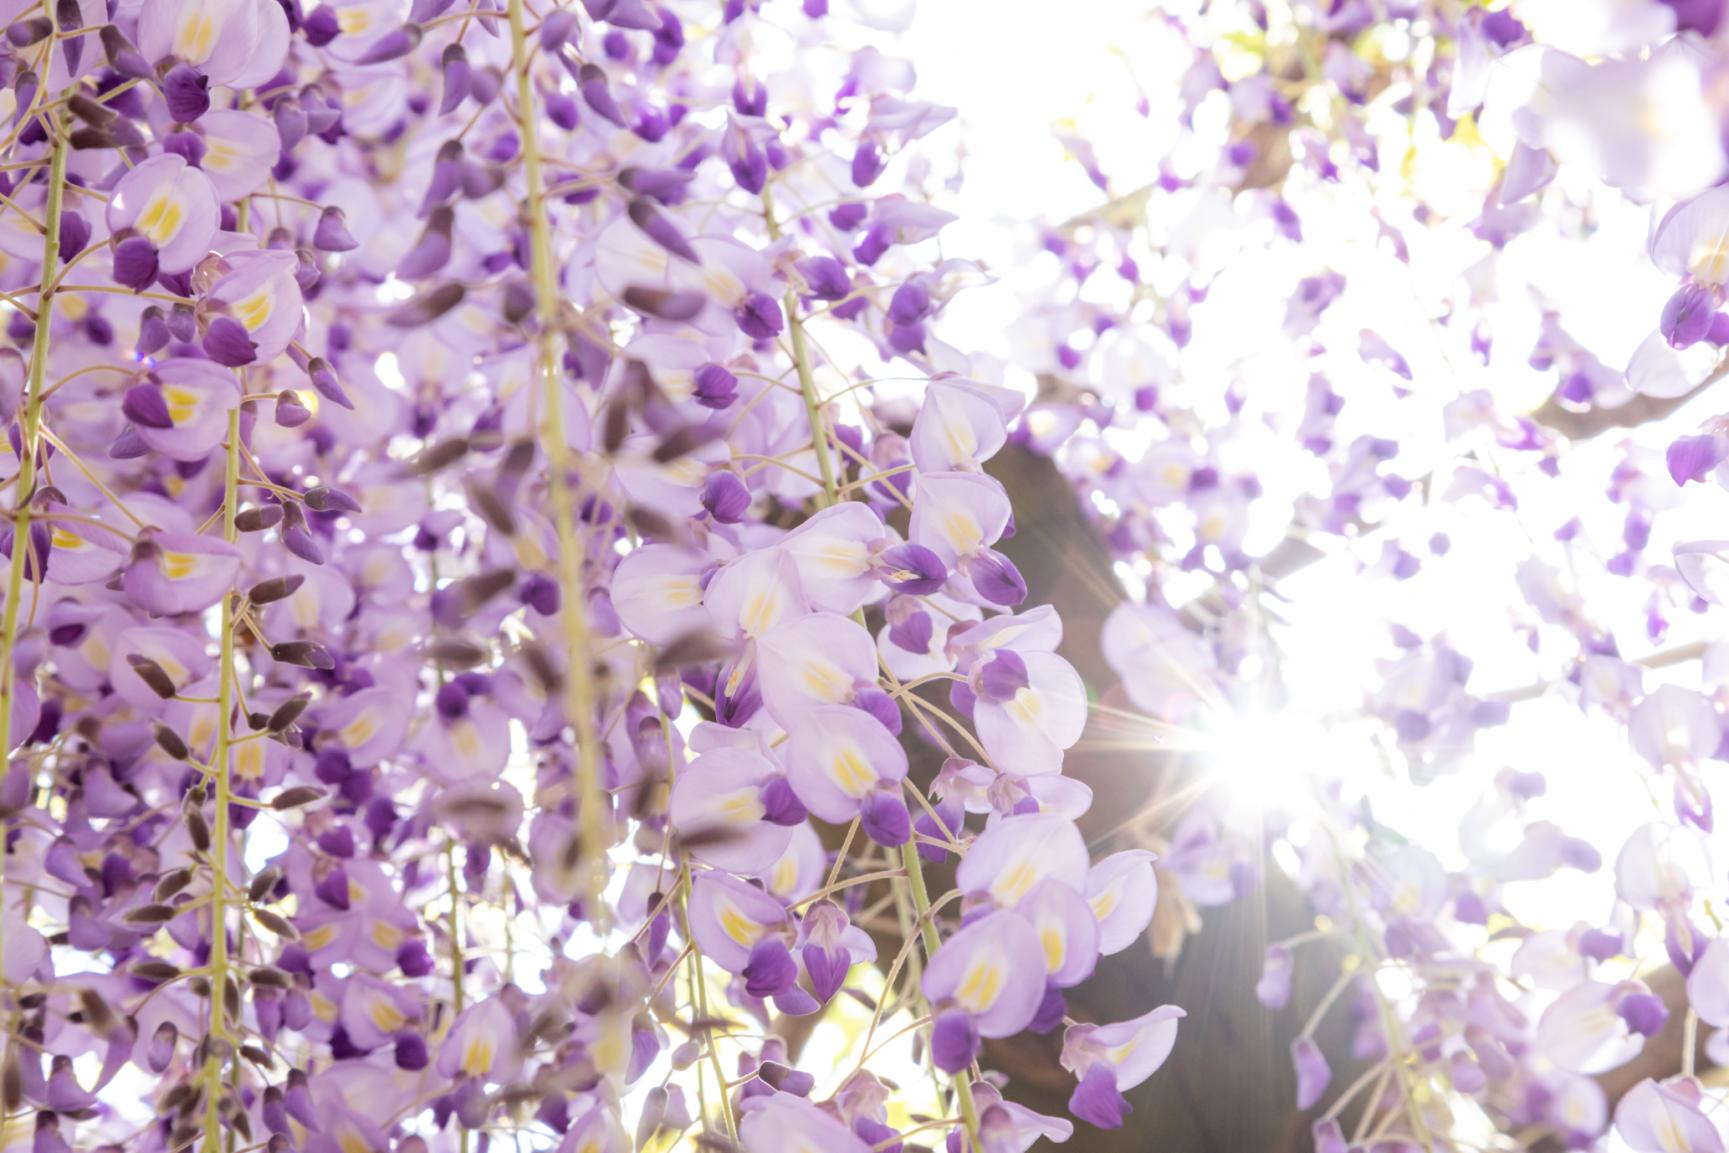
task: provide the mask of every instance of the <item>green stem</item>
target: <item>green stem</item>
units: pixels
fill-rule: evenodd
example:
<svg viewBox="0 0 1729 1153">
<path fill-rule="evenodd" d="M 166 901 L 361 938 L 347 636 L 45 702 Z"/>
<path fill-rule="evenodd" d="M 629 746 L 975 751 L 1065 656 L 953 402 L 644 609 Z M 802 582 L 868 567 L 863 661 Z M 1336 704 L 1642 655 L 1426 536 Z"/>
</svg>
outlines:
<svg viewBox="0 0 1729 1153">
<path fill-rule="evenodd" d="M 827 508 L 837 502 L 838 488 L 828 442 L 827 427 L 814 377 L 809 348 L 796 290 L 789 288 L 784 300 L 794 364 L 812 436 L 812 442 L 823 484 L 822 505 Z M 931 903 L 916 844 L 911 840 L 900 848 L 927 958 L 940 947 L 941 939 L 931 915 Z M 951 1079 L 966 1131 L 969 1150 L 978 1150 L 979 1130 L 977 1111 L 970 1084 L 964 1073 Z M 775 219 L 771 197 L 765 189 L 762 195 L 765 221 L 771 238 L 778 239 L 781 231 Z M 862 610 L 856 616 L 863 625 Z"/>
<path fill-rule="evenodd" d="M 719 1058 L 712 1023 L 709 1016 L 703 955 L 689 929 L 688 910 L 688 895 L 692 888 L 689 865 L 681 866 L 679 901 L 685 939 L 688 943 L 693 969 L 693 990 L 699 1017 L 704 1022 L 704 1046 L 711 1071 L 716 1082 L 720 1107 L 727 1133 L 733 1147 L 738 1147 L 737 1127 L 732 1112 L 725 1074 Z"/>
<path fill-rule="evenodd" d="M 219 1146 L 221 1126 L 219 1107 L 222 1085 L 223 1061 L 217 1042 L 226 1040 L 226 992 L 229 962 L 226 929 L 228 889 L 227 859 L 230 837 L 230 773 L 229 769 L 234 673 L 235 595 L 227 590 L 222 599 L 217 731 L 209 775 L 214 784 L 215 802 L 210 859 L 212 876 L 211 945 L 209 966 L 211 975 L 211 1004 L 204 1075 L 206 1100 L 204 1153 L 215 1153 Z M 223 521 L 224 540 L 235 541 L 240 453 L 240 409 L 238 405 L 228 412 L 225 461 Z"/>
<path fill-rule="evenodd" d="M 1344 887 L 1349 903 L 1349 911 L 1361 955 L 1372 963 L 1366 977 L 1367 985 L 1375 1002 L 1389 1056 L 1414 1137 L 1427 1153 L 1434 1153 L 1435 1145 L 1416 1095 L 1416 1087 L 1405 1057 L 1417 1056 L 1409 1047 L 1395 1012 L 1382 991 L 1375 976 L 1380 956 L 1366 927 L 1354 885 L 1346 883 Z M 1340 874 L 1349 883 L 1350 865 L 1336 830 L 1329 829 L 1328 833 Z"/>
<path fill-rule="evenodd" d="M 792 350 L 807 417 L 812 433 L 813 445 L 821 476 L 827 504 L 832 505 L 836 501 L 837 489 L 833 461 L 829 450 L 827 426 L 821 410 L 821 402 L 815 385 L 807 339 L 796 292 L 789 288 L 785 301 Z"/>
<path fill-rule="evenodd" d="M 940 936 L 931 915 L 931 903 L 916 844 L 910 841 L 901 847 L 902 859 L 907 872 L 915 910 L 920 924 L 920 931 L 927 957 L 934 955 L 941 943 Z M 953 1077 L 952 1082 L 965 1126 L 970 1150 L 978 1150 L 979 1130 L 978 1115 L 970 1084 L 963 1073 Z"/>
<path fill-rule="evenodd" d="M 538 324 L 536 366 L 543 388 L 543 412 L 539 433 L 547 457 L 551 504 L 558 542 L 557 564 L 566 653 L 565 710 L 576 734 L 576 774 L 580 846 L 584 859 L 580 891 L 590 920 L 599 927 L 604 911 L 600 898 L 607 844 L 607 801 L 601 786 L 599 748 L 593 713 L 595 691 L 582 572 L 584 548 L 576 530 L 576 509 L 569 478 L 573 463 L 564 422 L 562 393 L 555 350 L 559 303 L 544 192 L 528 43 L 521 0 L 509 0 L 508 9 L 527 191 L 534 293 Z"/>
<path fill-rule="evenodd" d="M 816 387 L 807 338 L 796 289 L 789 287 L 783 299 L 793 359 L 812 439 L 812 447 L 817 459 L 823 490 L 822 507 L 828 507 L 835 503 L 838 493 L 835 471 L 828 443 L 827 424 L 822 412 L 822 403 Z M 766 188 L 762 193 L 763 213 L 769 235 L 774 240 L 780 239 L 781 230 L 775 218 L 772 199 Z"/>
<path fill-rule="evenodd" d="M 455 858 L 455 847 L 453 841 L 445 848 L 445 864 L 451 904 L 448 916 L 453 989 L 453 1013 L 461 1014 L 465 1006 L 464 961 L 461 933 L 458 875 Z M 457 1126 L 460 1153 L 469 1153 L 469 1131 L 458 1119 Z"/>
<path fill-rule="evenodd" d="M 38 440 L 52 324 L 54 295 L 47 287 L 57 275 L 60 256 L 59 234 L 64 195 L 67 143 L 52 120 L 47 124 L 53 139 L 48 188 L 41 278 L 42 296 L 39 303 L 29 366 L 28 388 L 21 430 L 19 472 L 14 490 L 13 541 L 0 634 L 0 777 L 8 770 L 12 743 L 11 720 L 16 678 L 14 662 L 26 559 L 32 551 L 29 545 Z M 3 899 L 6 851 L 4 822 L 0 820 L 0 903 Z M 4 916 L 0 916 L 0 956 L 5 952 Z"/>
</svg>

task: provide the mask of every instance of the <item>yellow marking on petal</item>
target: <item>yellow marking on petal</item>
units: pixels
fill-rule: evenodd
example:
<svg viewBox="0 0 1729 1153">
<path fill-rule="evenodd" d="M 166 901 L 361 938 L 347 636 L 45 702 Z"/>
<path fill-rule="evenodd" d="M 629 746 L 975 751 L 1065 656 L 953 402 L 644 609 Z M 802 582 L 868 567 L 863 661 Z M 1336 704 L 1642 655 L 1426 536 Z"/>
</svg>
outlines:
<svg viewBox="0 0 1729 1153">
<path fill-rule="evenodd" d="M 464 1052 L 461 1068 L 464 1073 L 470 1076 L 481 1076 L 489 1072 L 493 1064 L 494 1048 L 490 1038 L 478 1036 L 469 1040 Z"/>
<path fill-rule="evenodd" d="M 85 547 L 86 543 L 82 538 L 64 529 L 56 528 L 52 530 L 52 543 L 54 548 L 64 550 L 76 550 Z"/>
<path fill-rule="evenodd" d="M 269 319 L 272 311 L 272 302 L 268 290 L 260 290 L 234 306 L 234 312 L 249 332 L 255 331 Z"/>
<path fill-rule="evenodd" d="M 302 631 L 309 631 L 317 624 L 319 607 L 316 598 L 311 596 L 290 597 L 287 607 L 290 616 Z"/>
<path fill-rule="evenodd" d="M 338 733 L 344 744 L 351 747 L 362 745 L 372 738 L 377 733 L 377 725 L 369 712 L 362 712 Z"/>
<path fill-rule="evenodd" d="M 707 265 L 699 277 L 711 297 L 724 301 L 736 301 L 743 295 L 744 287 L 741 281 L 725 269 L 716 264 Z"/>
<path fill-rule="evenodd" d="M 729 698 L 735 696 L 749 670 L 749 664 L 742 662 L 734 665 L 725 685 L 726 694 Z"/>
<path fill-rule="evenodd" d="M 597 1068 L 603 1071 L 616 1073 L 621 1076 L 627 1067 L 631 1051 L 630 1030 L 626 1027 L 618 1014 L 614 1014 L 608 1019 L 603 1021 L 599 1036 L 591 1043 L 589 1052 Z"/>
<path fill-rule="evenodd" d="M 183 222 L 182 208 L 171 190 L 163 190 L 153 197 L 134 224 L 159 249 L 175 236 Z"/>
<path fill-rule="evenodd" d="M 1696 279 L 1710 284 L 1722 284 L 1729 279 L 1729 237 L 1715 237 L 1712 242 L 1696 245 L 1689 261 L 1689 270 Z"/>
<path fill-rule="evenodd" d="M 350 1130 L 341 1135 L 338 1140 L 342 1153 L 375 1153 L 372 1146 L 358 1131 Z"/>
<path fill-rule="evenodd" d="M 200 162 L 200 167 L 207 171 L 226 171 L 233 167 L 238 155 L 235 150 L 225 143 L 207 140 L 205 153 Z"/>
<path fill-rule="evenodd" d="M 468 759 L 476 757 L 482 749 L 478 733 L 472 722 L 462 719 L 451 726 L 450 733 L 452 743 L 460 755 Z"/>
<path fill-rule="evenodd" d="M 1138 1046 L 1141 1039 L 1139 1035 L 1135 1035 L 1124 1043 L 1108 1051 L 1107 1058 L 1111 1063 L 1119 1065 L 1125 1061 Z"/>
<path fill-rule="evenodd" d="M 174 42 L 174 55 L 191 64 L 201 64 L 207 59 L 214 45 L 217 30 L 214 16 L 195 9 L 181 20 Z"/>
<path fill-rule="evenodd" d="M 201 397 L 197 392 L 182 387 L 170 386 L 163 390 L 164 396 L 171 418 L 176 425 L 184 424 L 197 414 Z"/>
<path fill-rule="evenodd" d="M 698 487 L 706 477 L 709 466 L 697 457 L 687 457 L 663 466 L 669 479 L 674 483 L 687 487 Z"/>
<path fill-rule="evenodd" d="M 1000 990 L 1003 976 L 1001 968 L 994 959 L 986 957 L 976 961 L 970 969 L 956 993 L 956 1001 L 971 1013 L 981 1013 L 988 1009 L 994 1002 Z"/>
<path fill-rule="evenodd" d="M 939 418 L 945 441 L 951 457 L 955 460 L 970 460 L 977 451 L 978 444 L 971 425 L 959 414 L 953 419 L 939 411 Z"/>
<path fill-rule="evenodd" d="M 855 576 L 865 571 L 868 552 L 863 542 L 834 542 L 810 555 L 817 562 L 838 576 Z"/>
<path fill-rule="evenodd" d="M 982 531 L 976 519 L 962 510 L 957 509 L 944 512 L 941 517 L 941 530 L 953 548 L 963 552 L 972 548 L 982 536 Z"/>
<path fill-rule="evenodd" d="M 259 779 L 263 775 L 265 758 L 262 742 L 252 741 L 240 746 L 236 751 L 234 770 L 242 778 L 252 780 Z"/>
<path fill-rule="evenodd" d="M 1040 878 L 1039 870 L 1027 859 L 1016 860 L 1012 867 L 998 877 L 997 881 L 991 886 L 991 891 L 998 904 L 1005 907 L 1011 907 L 1017 904 Z"/>
<path fill-rule="evenodd" d="M 850 678 L 834 664 L 823 660 L 814 660 L 806 663 L 801 679 L 808 693 L 824 702 L 837 703 L 845 699 L 852 687 Z"/>
<path fill-rule="evenodd" d="M 371 932 L 372 939 L 379 947 L 388 951 L 394 951 L 401 943 L 404 936 L 403 931 L 396 926 L 384 921 L 374 922 Z"/>
<path fill-rule="evenodd" d="M 1041 930 L 1040 937 L 1044 950 L 1047 966 L 1047 972 L 1056 973 L 1063 965 L 1066 958 L 1066 941 L 1061 931 L 1053 926 Z"/>
<path fill-rule="evenodd" d="M 732 906 L 728 905 L 721 909 L 720 916 L 721 927 L 732 940 L 741 947 L 749 948 L 753 946 L 763 933 L 763 927 L 749 919 Z"/>
<path fill-rule="evenodd" d="M 519 567 L 527 570 L 538 571 L 548 567 L 549 558 L 541 542 L 525 534 L 517 539 L 514 551 Z"/>
<path fill-rule="evenodd" d="M 371 1020 L 384 1033 L 393 1033 L 402 1027 L 407 1021 L 406 1015 L 389 999 L 381 997 L 372 1006 L 370 1013 Z"/>
<path fill-rule="evenodd" d="M 325 924 L 305 934 L 304 939 L 308 948 L 312 951 L 316 951 L 325 947 L 334 939 L 336 932 L 335 924 Z"/>
<path fill-rule="evenodd" d="M 315 1016 L 321 1020 L 327 1022 L 335 1020 L 338 1014 L 337 1006 L 330 998 L 320 992 L 314 991 L 310 997 L 310 1004 Z"/>
<path fill-rule="evenodd" d="M 788 854 L 774 867 L 770 880 L 770 889 L 777 895 L 789 894 L 797 880 L 798 872 L 796 863 L 792 855 Z"/>
<path fill-rule="evenodd" d="M 855 746 L 849 744 L 834 752 L 829 764 L 830 775 L 842 791 L 852 797 L 863 797 L 876 783 L 876 776 Z"/>
<path fill-rule="evenodd" d="M 1006 707 L 1017 723 L 1023 727 L 1035 726 L 1044 711 L 1044 703 L 1041 696 L 1028 684 L 1018 689 Z"/>
<path fill-rule="evenodd" d="M 213 738 L 215 730 L 215 722 L 213 717 L 207 714 L 199 717 L 195 722 L 189 737 L 193 748 L 199 748 L 205 745 Z M 180 678 L 174 678 L 178 684 Z"/>
<path fill-rule="evenodd" d="M 1115 883 L 1089 900 L 1089 905 L 1096 919 L 1103 920 L 1109 916 L 1117 906 L 1119 898 L 1120 883 Z"/>
<path fill-rule="evenodd" d="M 728 821 L 737 824 L 750 824 L 760 820 L 765 812 L 758 793 L 753 787 L 736 791 L 718 802 L 721 815 Z"/>
<path fill-rule="evenodd" d="M 198 556 L 194 554 L 179 553 L 165 550 L 160 553 L 159 567 L 169 580 L 183 580 L 194 573 L 198 565 Z"/>
<path fill-rule="evenodd" d="M 659 586 L 659 598 L 667 609 L 680 609 L 694 606 L 701 602 L 702 588 L 697 578 L 693 576 L 663 578 Z"/>
<path fill-rule="evenodd" d="M 740 620 L 741 627 L 747 635 L 757 635 L 768 630 L 780 619 L 784 609 L 784 601 L 779 584 L 771 584 L 768 588 L 755 591 L 747 601 Z"/>
<path fill-rule="evenodd" d="M 363 8 L 350 8 L 339 11 L 338 16 L 338 24 L 344 34 L 349 35 L 355 35 L 363 33 L 372 26 L 372 14 Z"/>
</svg>

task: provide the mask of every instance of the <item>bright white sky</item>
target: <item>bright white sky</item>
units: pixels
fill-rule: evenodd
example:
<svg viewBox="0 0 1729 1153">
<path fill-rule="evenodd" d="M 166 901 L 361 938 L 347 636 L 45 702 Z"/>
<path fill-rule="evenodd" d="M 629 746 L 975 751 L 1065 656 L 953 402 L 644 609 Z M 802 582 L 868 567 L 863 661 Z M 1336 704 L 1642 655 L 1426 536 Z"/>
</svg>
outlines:
<svg viewBox="0 0 1729 1153">
<path fill-rule="evenodd" d="M 984 259 L 1002 280 L 959 296 L 945 315 L 945 338 L 966 349 L 988 349 L 1010 360 L 1024 303 L 1055 271 L 1022 221 L 1066 219 L 1105 199 L 1058 142 L 1056 132 L 1081 120 L 1119 194 L 1149 182 L 1174 138 L 1173 88 L 1189 61 L 1173 51 L 1152 3 L 1078 0 L 1056 7 L 1038 0 L 1007 0 L 993 5 L 922 4 L 906 40 L 923 97 L 959 108 L 967 181 L 948 204 L 962 218 L 943 234 L 946 253 Z M 1292 708 L 1315 733 L 1316 753 L 1332 764 L 1339 741 L 1319 722 L 1359 708 L 1377 658 L 1388 655 L 1383 622 L 1397 619 L 1426 634 L 1444 630 L 1458 648 L 1480 658 L 1473 691 L 1508 689 L 1553 676 L 1567 643 L 1536 659 L 1509 627 L 1510 557 L 1523 550 L 1525 534 L 1544 540 L 1571 515 L 1586 514 L 1588 535 L 1612 552 L 1624 512 L 1601 495 L 1622 438 L 1608 435 L 1579 454 L 1561 482 L 1532 485 L 1519 521 L 1460 512 L 1450 526 L 1454 553 L 1412 583 L 1357 578 L 1349 556 L 1316 566 L 1286 584 L 1292 626 L 1284 636 Z M 1252 388 L 1263 371 L 1270 386 L 1291 370 L 1287 363 L 1241 363 L 1263 330 L 1276 336 L 1288 286 L 1323 252 L 1356 286 L 1347 328 L 1375 327 L 1411 360 L 1418 391 L 1490 389 L 1514 406 L 1536 404 L 1552 387 L 1552 377 L 1498 366 L 1495 377 L 1437 343 L 1428 324 L 1479 252 L 1450 232 L 1428 246 L 1416 241 L 1409 270 L 1364 236 L 1367 205 L 1341 195 L 1331 216 L 1305 218 L 1305 248 L 1257 246 L 1234 255 L 1195 318 L 1196 338 L 1183 363 L 1186 377 L 1222 379 L 1233 364 Z M 1375 789 L 1383 816 L 1448 860 L 1457 851 L 1457 822 L 1502 765 L 1544 771 L 1551 781 L 1545 815 L 1603 848 L 1607 867 L 1594 878 L 1570 874 L 1508 897 L 1536 925 L 1566 929 L 1577 919 L 1600 920 L 1610 908 L 1613 856 L 1630 830 L 1656 816 L 1624 737 L 1608 722 L 1588 720 L 1563 698 L 1517 705 L 1512 725 L 1486 735 L 1466 772 L 1423 790 L 1406 785 Z M 1501 262 L 1500 364 L 1520 366 L 1536 332 L 1538 297 L 1558 305 L 1573 334 L 1618 368 L 1650 330 L 1672 286 L 1643 256 L 1653 210 L 1620 203 L 1605 210 L 1590 248 L 1535 238 L 1517 243 Z M 1459 228 L 1479 209 L 1486 157 L 1429 143 L 1415 177 L 1426 199 L 1456 210 Z M 1662 559 L 1676 541 L 1724 536 L 1729 494 L 1694 485 L 1681 508 L 1660 517 L 1649 555 Z M 1411 424 L 1411 408 L 1355 398 L 1345 427 L 1398 438 L 1418 456 L 1440 450 L 1438 427 Z M 1647 588 L 1637 580 L 1583 589 L 1607 622 L 1638 622 Z M 1694 406 L 1637 437 L 1656 452 L 1706 415 Z M 1706 619 L 1678 620 L 1664 647 L 1721 632 L 1717 609 Z M 1262 786 L 1292 769 L 1291 757 L 1275 764 L 1232 766 Z M 1624 656 L 1641 657 L 1656 648 L 1636 631 L 1620 635 Z M 1510 137 L 1493 120 L 1482 126 L 1489 147 L 1505 156 Z M 1269 492 L 1299 482 L 1274 464 L 1262 475 Z M 1699 665 L 1648 676 L 1698 686 Z M 1261 549 L 1283 531 L 1278 520 L 1259 526 Z M 1364 742 L 1358 742 L 1366 776 L 1380 773 Z M 1144 120 L 1133 106 L 1144 93 L 1152 109 Z"/>
</svg>

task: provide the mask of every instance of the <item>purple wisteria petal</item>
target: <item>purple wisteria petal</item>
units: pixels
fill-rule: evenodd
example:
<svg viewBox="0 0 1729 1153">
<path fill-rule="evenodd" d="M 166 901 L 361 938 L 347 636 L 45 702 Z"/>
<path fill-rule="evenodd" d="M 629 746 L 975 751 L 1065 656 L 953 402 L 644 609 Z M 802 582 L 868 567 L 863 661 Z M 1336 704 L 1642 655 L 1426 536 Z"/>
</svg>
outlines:
<svg viewBox="0 0 1729 1153">
<path fill-rule="evenodd" d="M 155 374 L 155 386 L 161 402 L 159 407 L 153 399 L 148 406 L 153 413 L 165 408 L 170 423 L 167 428 L 139 422 L 136 432 L 148 447 L 176 460 L 201 461 L 219 446 L 226 432 L 227 412 L 241 396 L 239 382 L 231 371 L 205 361 L 178 357 L 161 366 Z"/>
<path fill-rule="evenodd" d="M 1000 908 L 1015 908 L 1041 883 L 1052 879 L 1080 892 L 1086 883 L 1088 857 L 1083 838 L 1071 819 L 1055 814 L 1032 813 L 1000 819 L 987 828 L 970 848 L 956 873 L 956 883 L 964 893 L 986 895 Z"/>
<path fill-rule="evenodd" d="M 813 706 L 849 702 L 860 686 L 875 682 L 875 645 L 866 631 L 849 618 L 834 613 L 818 612 L 789 621 L 761 634 L 756 641 L 764 705 L 776 719 L 788 725 Z"/>
<path fill-rule="evenodd" d="M 1030 1023 L 1043 996 L 1044 977 L 1038 933 L 1028 921 L 1015 912 L 995 912 L 962 928 L 933 954 L 922 978 L 922 990 L 931 1005 L 953 1005 L 975 1022 L 978 1033 L 985 1037 L 1007 1037 L 1018 1033 Z"/>
<path fill-rule="evenodd" d="M 871 715 L 853 707 L 821 705 L 802 710 L 793 722 L 787 746 L 788 779 L 807 808 L 820 819 L 841 824 L 857 816 L 866 799 L 886 785 L 898 794 L 898 782 L 907 775 L 907 757 L 899 742 Z"/>
<path fill-rule="evenodd" d="M 1332 1074 L 1328 1063 L 1315 1042 L 1310 1037 L 1302 1037 L 1293 1043 L 1291 1053 L 1297 1081 L 1296 1102 L 1298 1109 L 1309 1109 L 1320 1101 L 1330 1083 Z"/>
<path fill-rule="evenodd" d="M 790 828 L 769 819 L 762 791 L 770 780 L 779 776 L 774 764 L 761 755 L 742 748 L 720 748 L 702 754 L 681 773 L 670 798 L 669 815 L 674 829 L 688 842 L 693 855 L 718 867 L 744 872 L 764 868 L 775 862 L 786 848 L 791 836 Z"/>
<path fill-rule="evenodd" d="M 1044 951 L 1048 981 L 1060 988 L 1070 988 L 1091 976 L 1098 957 L 1099 926 L 1085 900 L 1077 890 L 1058 880 L 1049 880 L 1042 883 L 1018 906 L 1019 910 L 1035 927 Z"/>
<path fill-rule="evenodd" d="M 707 628 L 710 620 L 703 607 L 704 577 L 711 565 L 705 559 L 671 545 L 651 544 L 632 552 L 620 562 L 615 576 L 619 586 L 613 596 L 613 604 L 624 626 L 647 641 L 664 644 Z"/>
<path fill-rule="evenodd" d="M 209 252 L 220 224 L 217 193 L 209 177 L 177 155 L 166 154 L 148 159 L 130 170 L 118 183 L 108 201 L 106 219 L 111 234 L 137 234 L 151 246 L 161 271 L 171 273 L 186 272 Z"/>
<path fill-rule="evenodd" d="M 1102 954 L 1111 955 L 1122 951 L 1138 939 L 1152 919 L 1158 900 L 1158 881 L 1152 865 L 1156 855 L 1143 850 L 1126 850 L 1101 859 L 1089 869 L 1084 891 L 1091 909 L 1099 924 L 1099 947 Z"/>
<path fill-rule="evenodd" d="M 233 586 L 240 569 L 240 554 L 234 546 L 216 538 L 180 533 L 158 533 L 142 538 L 134 548 L 124 571 L 123 585 L 129 599 L 151 614 L 168 615 L 200 611 L 218 602 Z"/>
<path fill-rule="evenodd" d="M 210 301 L 222 310 L 223 317 L 237 322 L 252 345 L 255 359 L 270 360 L 281 354 L 303 325 L 303 296 L 295 276 L 297 261 L 292 253 L 277 251 L 239 253 L 229 258 L 230 271 L 215 283 L 209 294 Z"/>
<path fill-rule="evenodd" d="M 787 1093 L 775 1093 L 754 1108 L 740 1123 L 740 1135 L 745 1147 L 753 1153 L 793 1153 L 806 1149 L 820 1149 L 827 1153 L 867 1153 L 872 1147 L 859 1138 L 839 1120 L 803 1098 Z"/>
<path fill-rule="evenodd" d="M 461 1077 L 502 1083 L 512 1080 L 521 1063 L 521 1042 L 513 1015 L 504 1001 L 494 997 L 470 1007 L 456 1018 L 440 1046 L 436 1063 L 437 1072 L 447 1077 Z"/>
<path fill-rule="evenodd" d="M 1026 669 L 1026 682 L 1004 700 L 981 698 L 974 711 L 980 739 L 998 767 L 1025 775 L 1060 770 L 1064 751 L 1078 742 L 1086 725 L 1087 707 L 1085 686 L 1071 665 L 1060 657 L 1046 653 L 1029 653 L 1021 658 Z"/>
<path fill-rule="evenodd" d="M 243 88 L 262 83 L 279 69 L 289 45 L 287 21 L 279 6 L 267 0 L 239 0 L 231 4 L 212 4 L 204 0 L 166 0 L 145 6 L 139 17 L 137 46 L 146 59 L 155 63 L 171 57 L 195 68 L 213 84 Z"/>
<path fill-rule="evenodd" d="M 1635 1085 L 1617 1105 L 1614 1115 L 1615 1129 L 1632 1150 L 1675 1150 L 1679 1153 L 1722 1153 L 1726 1145 L 1717 1128 L 1704 1111 L 1698 1088 L 1688 1081 L 1661 1083 L 1646 1079 Z"/>
<path fill-rule="evenodd" d="M 704 873 L 696 878 L 691 886 L 689 915 L 692 936 L 707 958 L 729 972 L 742 974 L 749 963 L 752 951 L 764 937 L 782 930 L 787 919 L 786 910 L 778 900 L 761 890 L 722 873 Z"/>
</svg>

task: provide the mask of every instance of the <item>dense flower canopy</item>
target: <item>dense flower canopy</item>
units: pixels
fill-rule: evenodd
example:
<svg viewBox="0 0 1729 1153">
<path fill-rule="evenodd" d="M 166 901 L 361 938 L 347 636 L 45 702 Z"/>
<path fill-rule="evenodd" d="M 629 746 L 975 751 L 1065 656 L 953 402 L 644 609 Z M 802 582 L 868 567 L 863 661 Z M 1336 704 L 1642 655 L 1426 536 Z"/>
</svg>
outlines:
<svg viewBox="0 0 1729 1153">
<path fill-rule="evenodd" d="M 1097 1014 L 1093 982 L 1139 954 L 1175 965 L 1198 930 L 1280 881 L 1312 928 L 1249 948 L 1261 977 L 1211 994 L 1306 1018 L 1290 1037 L 1291 1115 L 1318 1151 L 1581 1149 L 1724 1153 L 1718 1067 L 1729 1067 L 1729 933 L 1713 796 L 1729 755 L 1724 621 L 1729 422 L 1713 411 L 1729 312 L 1729 13 L 1722 0 L 1185 0 L 1136 5 L 1103 100 L 1072 110 L 1050 138 L 1088 206 L 1005 223 L 973 216 L 969 115 L 920 96 L 908 4 L 863 0 L 0 0 L 0 416 L 6 423 L 0 600 L 0 1149 L 372 1153 L 486 1150 L 1021 1153 L 1038 1143 L 1168 1140 L 1143 1093 L 1207 1039 L 1204 1010 L 1145 989 Z M 1003 1065 L 1024 1052 L 1063 1085 L 1054 1111 Z M 1040 550 L 1060 522 L 1092 555 Z"/>
</svg>

